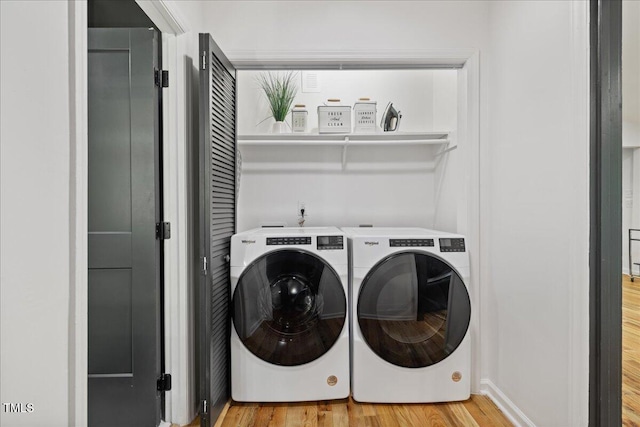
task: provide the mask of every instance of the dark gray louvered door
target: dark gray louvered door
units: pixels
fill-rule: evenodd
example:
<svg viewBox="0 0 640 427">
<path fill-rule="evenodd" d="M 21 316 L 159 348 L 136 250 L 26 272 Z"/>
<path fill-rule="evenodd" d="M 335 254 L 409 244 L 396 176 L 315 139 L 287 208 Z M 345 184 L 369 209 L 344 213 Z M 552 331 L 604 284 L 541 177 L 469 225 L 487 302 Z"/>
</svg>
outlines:
<svg viewBox="0 0 640 427">
<path fill-rule="evenodd" d="M 235 70 L 209 34 L 200 34 L 200 93 L 199 97 L 200 121 L 200 230 L 201 242 L 200 249 L 203 268 L 198 295 L 199 320 L 198 343 L 200 394 L 203 403 L 201 409 L 201 426 L 212 426 L 229 398 L 229 330 L 230 282 L 229 269 L 230 239 L 235 230 L 236 186 L 236 103 Z"/>
</svg>

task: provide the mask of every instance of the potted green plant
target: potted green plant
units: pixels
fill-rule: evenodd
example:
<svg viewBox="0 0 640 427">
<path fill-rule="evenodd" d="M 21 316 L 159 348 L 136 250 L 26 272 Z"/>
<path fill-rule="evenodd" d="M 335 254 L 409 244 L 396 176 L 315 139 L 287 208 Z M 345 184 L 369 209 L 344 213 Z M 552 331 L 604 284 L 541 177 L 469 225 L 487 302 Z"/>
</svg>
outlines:
<svg viewBox="0 0 640 427">
<path fill-rule="evenodd" d="M 297 93 L 296 73 L 292 72 L 288 72 L 283 74 L 270 72 L 261 74 L 258 78 L 258 83 L 264 92 L 269 104 L 272 116 L 275 120 L 272 130 L 273 133 L 282 133 L 286 131 L 285 125 L 284 121 L 291 108 L 294 99 Z"/>
</svg>

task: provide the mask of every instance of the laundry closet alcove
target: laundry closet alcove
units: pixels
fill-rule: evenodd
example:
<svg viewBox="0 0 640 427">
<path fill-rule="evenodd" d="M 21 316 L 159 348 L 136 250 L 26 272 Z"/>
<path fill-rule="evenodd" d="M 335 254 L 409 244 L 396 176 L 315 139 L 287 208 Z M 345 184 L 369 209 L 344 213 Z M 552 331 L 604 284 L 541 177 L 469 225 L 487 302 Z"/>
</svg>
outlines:
<svg viewBox="0 0 640 427">
<path fill-rule="evenodd" d="M 305 226 L 355 226 L 365 224 L 380 226 L 418 226 L 458 232 L 458 200 L 464 193 L 461 189 L 459 152 L 456 138 L 458 107 L 458 69 L 414 69 L 364 70 L 316 70 L 319 87 L 318 92 L 305 92 L 302 83 L 303 70 L 294 71 L 299 87 L 293 104 L 304 104 L 308 110 L 307 133 L 294 133 L 290 130 L 291 118 L 287 117 L 289 133 L 269 134 L 273 119 L 269 117 L 268 104 L 257 82 L 258 77 L 267 71 L 239 70 L 237 74 L 238 104 L 237 108 L 238 146 L 241 156 L 238 202 L 237 229 L 241 231 L 262 226 L 297 226 L 300 205 L 305 207 Z M 339 134 L 318 134 L 317 106 L 324 105 L 328 98 L 340 98 L 342 105 L 351 106 L 365 95 L 377 103 L 377 126 L 388 101 L 401 111 L 402 117 L 398 131 L 375 133 L 353 133 Z"/>
</svg>

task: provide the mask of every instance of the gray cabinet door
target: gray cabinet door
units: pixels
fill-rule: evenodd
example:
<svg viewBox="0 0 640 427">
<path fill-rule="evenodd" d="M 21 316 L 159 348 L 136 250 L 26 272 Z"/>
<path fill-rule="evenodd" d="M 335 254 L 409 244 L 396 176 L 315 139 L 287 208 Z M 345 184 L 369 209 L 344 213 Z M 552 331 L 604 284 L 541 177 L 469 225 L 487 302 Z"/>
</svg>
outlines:
<svg viewBox="0 0 640 427">
<path fill-rule="evenodd" d="M 236 184 L 236 101 L 235 70 L 209 34 L 200 34 L 200 93 L 199 97 L 200 127 L 199 139 L 200 143 L 200 250 L 204 273 L 198 289 L 198 346 L 200 394 L 203 404 L 201 415 L 201 426 L 213 425 L 229 397 L 229 389 L 230 281 L 228 257 L 230 253 L 230 238 L 235 232 Z"/>
<path fill-rule="evenodd" d="M 155 226 L 160 214 L 159 189 L 159 119 L 158 90 L 154 83 L 154 71 L 158 64 L 158 33 L 153 29 L 89 29 L 88 77 L 89 95 L 89 160 L 89 204 L 88 221 L 89 267 L 88 316 L 89 320 L 88 389 L 88 418 L 90 426 L 157 426 L 160 420 L 161 396 L 156 389 L 161 367 L 160 243 L 156 238 Z"/>
</svg>

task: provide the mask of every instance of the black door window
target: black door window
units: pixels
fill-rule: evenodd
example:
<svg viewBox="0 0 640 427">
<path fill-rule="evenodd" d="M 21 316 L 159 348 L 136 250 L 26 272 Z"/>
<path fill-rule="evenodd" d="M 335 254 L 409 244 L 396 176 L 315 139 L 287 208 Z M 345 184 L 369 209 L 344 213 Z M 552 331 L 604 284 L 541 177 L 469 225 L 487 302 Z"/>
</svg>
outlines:
<svg viewBox="0 0 640 427">
<path fill-rule="evenodd" d="M 375 353 L 386 361 L 402 367 L 419 368 L 435 364 L 449 356 L 461 343 L 469 326 L 471 310 L 469 295 L 460 277 L 449 265 L 434 256 L 418 253 L 399 253 L 391 256 L 374 266 L 362 283 L 358 301 L 357 317 L 364 340 Z"/>
<path fill-rule="evenodd" d="M 244 345 L 256 356 L 272 364 L 288 366 L 301 365 L 317 359 L 329 350 L 341 334 L 346 318 L 346 301 L 344 288 L 338 275 L 331 267 L 318 257 L 310 253 L 297 250 L 279 250 L 262 256 L 252 263 L 240 277 L 233 297 L 235 329 Z"/>
</svg>

